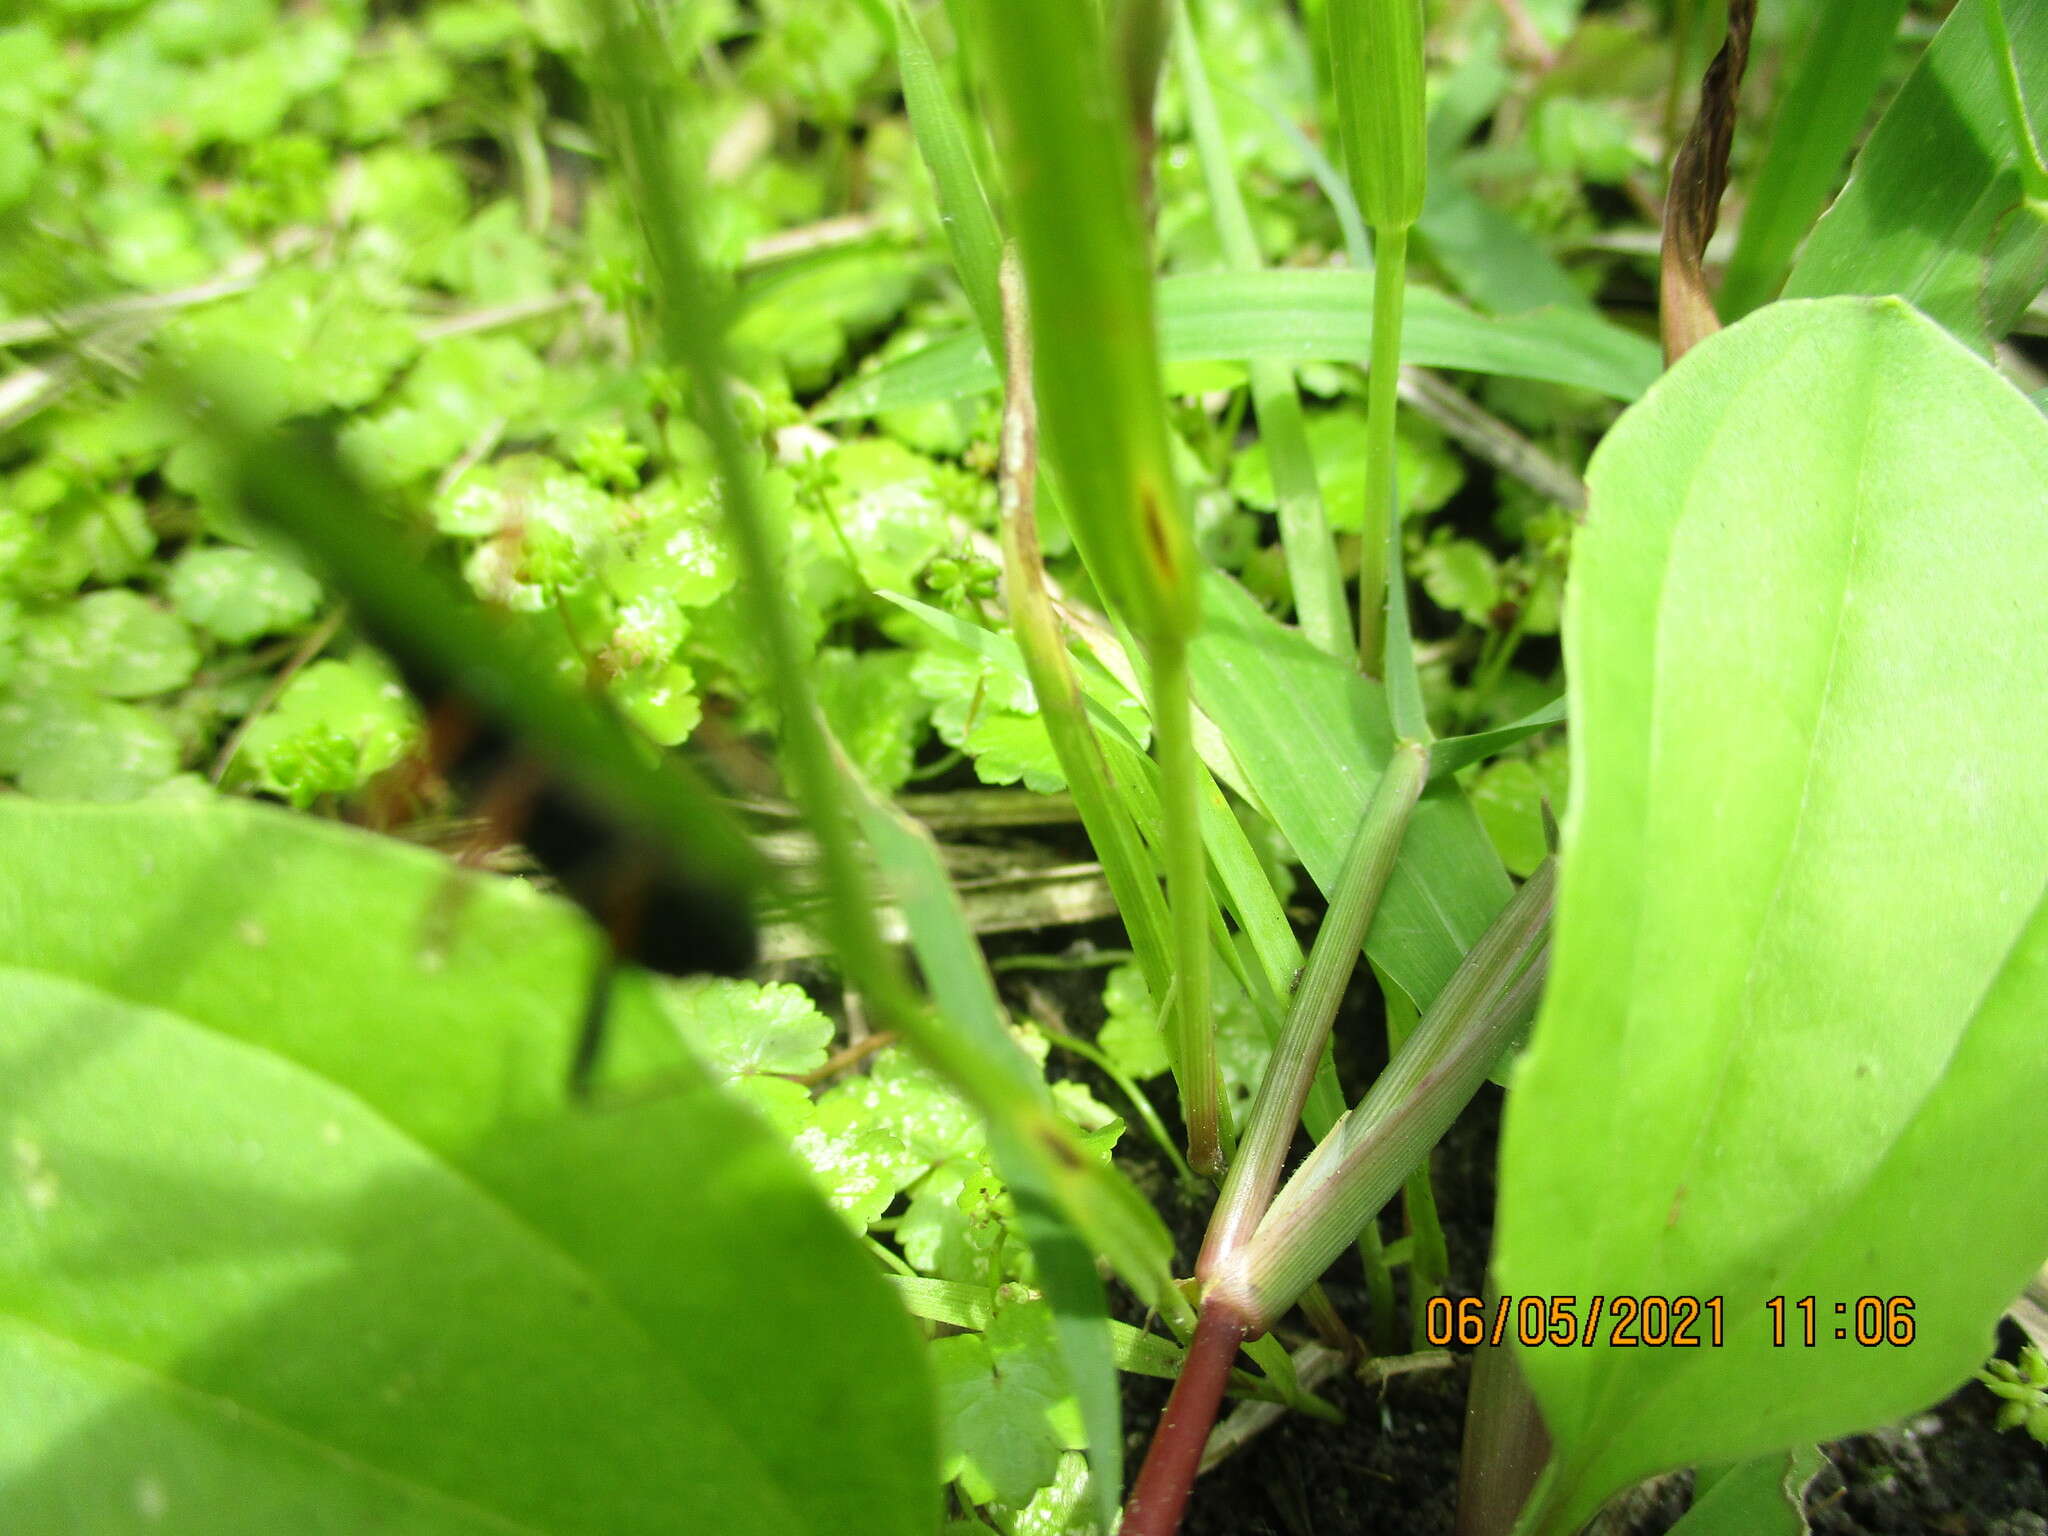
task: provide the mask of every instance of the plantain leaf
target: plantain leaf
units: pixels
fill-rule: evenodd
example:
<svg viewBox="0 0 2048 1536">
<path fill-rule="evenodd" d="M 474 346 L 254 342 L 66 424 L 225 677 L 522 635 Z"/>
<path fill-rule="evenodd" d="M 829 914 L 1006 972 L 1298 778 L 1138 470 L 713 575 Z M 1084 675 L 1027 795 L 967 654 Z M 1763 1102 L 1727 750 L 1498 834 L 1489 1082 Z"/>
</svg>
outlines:
<svg viewBox="0 0 2048 1536">
<path fill-rule="evenodd" d="M 593 945 L 580 915 L 514 881 L 478 878 L 458 912 L 441 909 L 453 872 L 427 852 L 243 802 L 84 808 L 13 801 L 0 810 L 0 1103 L 19 1176 L 0 1185 L 0 1386 L 0 1524 L 17 1531 L 151 1529 L 212 1535 L 321 1527 L 440 1532 L 929 1531 L 937 1502 L 932 1410 L 918 1341 L 875 1269 L 764 1128 L 691 1065 L 642 986 L 621 984 L 610 1056 L 620 1074 L 660 1074 L 629 1101 L 568 1107 L 562 1089 Z"/>
<path fill-rule="evenodd" d="M 2039 1027 L 2048 990 L 2048 772 L 2036 706 L 2048 688 L 2048 636 L 2037 616 L 2048 574 L 2048 425 L 2019 393 L 1928 320 L 1896 301 L 1840 300 L 1773 305 L 1697 348 L 1609 436 L 1594 459 L 1589 519 L 1577 537 L 1566 635 L 1574 772 L 1548 998 L 1508 1102 L 1496 1271 L 1506 1294 L 1720 1298 L 1722 1348 L 1615 1348 L 1524 1348 L 1520 1358 L 1557 1448 L 1534 1530 L 1561 1530 L 1631 1479 L 1692 1461 L 1737 1462 L 1885 1421 L 1945 1395 L 1984 1358 L 1998 1316 L 2048 1250 L 2048 1166 L 2012 1154 L 2011 1133 L 2048 1091 Z M 1787 1297 L 1789 1347 L 1773 1347 L 1766 1302 Z M 1804 1348 L 1796 1298 L 1815 1297 L 1816 1344 Z"/>
</svg>

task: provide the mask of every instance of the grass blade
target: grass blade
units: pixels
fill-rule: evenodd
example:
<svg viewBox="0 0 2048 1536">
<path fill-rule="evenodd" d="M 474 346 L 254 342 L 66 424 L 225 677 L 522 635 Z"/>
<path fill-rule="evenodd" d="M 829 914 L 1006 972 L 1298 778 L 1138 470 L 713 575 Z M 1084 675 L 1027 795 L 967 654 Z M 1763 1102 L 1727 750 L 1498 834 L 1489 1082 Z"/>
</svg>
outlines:
<svg viewBox="0 0 2048 1536">
<path fill-rule="evenodd" d="M 877 904 L 854 843 L 852 819 L 863 798 L 850 787 L 816 705 L 789 609 L 780 599 L 780 552 L 754 483 L 754 468 L 730 400 L 720 312 L 693 243 L 694 218 L 687 177 L 670 138 L 677 79 L 649 61 L 666 60 L 662 40 L 618 5 L 599 2 L 600 40 L 591 64 L 600 96 L 618 111 L 619 146 L 650 250 L 663 353 L 699 382 L 705 430 L 724 481 L 727 511 L 784 721 L 784 744 L 793 785 L 818 843 L 827 896 L 824 921 L 841 965 L 881 1018 L 898 1030 L 987 1117 L 998 1149 L 1054 1193 L 1048 1208 L 1062 1208 L 1148 1301 L 1167 1310 L 1184 1310 L 1169 1282 L 1170 1242 L 1143 1198 L 1086 1156 L 1070 1126 L 1052 1110 L 1041 1080 L 989 1010 L 960 996 L 954 1009 L 935 1014 L 912 989 L 876 921 Z M 885 859 L 899 879 L 923 871 L 903 898 L 913 931 L 932 944 L 966 935 L 936 861 L 918 858 L 916 841 L 888 835 L 893 822 L 867 808 L 866 825 L 888 843 Z M 937 971 L 933 981 L 966 988 L 965 961 L 955 958 Z M 1053 1228 L 1039 1231 L 1054 1244 L 1068 1241 Z"/>
<path fill-rule="evenodd" d="M 1286 365 L 1266 358 L 1248 361 L 1251 395 L 1262 438 L 1270 455 L 1281 537 L 1300 626 L 1311 641 L 1330 654 L 1348 658 L 1354 646 L 1349 615 L 1294 377 Z M 1213 219 L 1227 262 L 1238 271 L 1255 271 L 1262 265 L 1251 222 L 1235 177 L 1197 37 L 1183 7 L 1176 32 L 1175 61 L 1182 80 L 1192 132 L 1200 155 Z"/>
<path fill-rule="evenodd" d="M 900 77 L 908 117 L 921 156 L 933 180 L 943 228 L 959 278 L 983 337 L 993 343 L 1003 333 L 998 271 L 1002 260 L 1002 234 L 977 169 L 968 134 L 909 0 L 894 0 L 893 11 Z"/>
<path fill-rule="evenodd" d="M 982 0 L 971 12 L 998 141 L 1011 174 L 1010 213 L 1030 297 L 1036 387 L 1044 445 L 1068 504 L 1076 544 L 1099 587 L 1147 644 L 1186 637 L 1198 619 L 1192 539 L 1169 458 L 1146 240 L 1135 197 L 1135 163 L 1110 71 L 1102 23 L 1093 0 L 1045 0 L 1027 7 Z"/>
<path fill-rule="evenodd" d="M 1262 1331 L 1328 1266 L 1404 1181 L 1487 1076 L 1494 1062 L 1534 1013 L 1545 971 L 1555 863 L 1547 860 L 1516 894 L 1364 1098 L 1287 1182 L 1252 1239 L 1214 1278 L 1210 1291 L 1228 1298 Z"/>
<path fill-rule="evenodd" d="M 1170 458 L 1153 309 L 1154 291 L 1130 137 L 1114 128 L 1122 115 L 1101 16 L 1091 0 L 1046 0 L 1029 6 L 984 0 L 972 12 L 997 135 L 1009 172 L 1015 235 L 1029 294 L 1036 395 L 1048 449 L 1078 548 L 1093 578 L 1146 648 L 1166 818 L 1169 913 L 1174 933 L 1179 1059 L 1190 1163 L 1201 1173 L 1220 1172 L 1229 1132 L 1217 1093 L 1209 999 L 1207 893 L 1199 814 L 1200 788 L 1187 671 L 1187 643 L 1200 619 L 1197 555 Z"/>
<path fill-rule="evenodd" d="M 1328 0 L 1325 13 L 1331 73 L 1347 165 L 1363 213 L 1374 229 L 1374 340 L 1368 378 L 1367 471 L 1359 579 L 1358 657 L 1363 670 L 1373 677 L 1381 674 L 1387 565 L 1384 551 L 1388 526 L 1398 523 L 1398 492 L 1394 445 L 1409 232 L 1424 207 L 1428 153 L 1424 97 L 1422 0 Z"/>
<path fill-rule="evenodd" d="M 1351 833 L 1394 745 L 1382 688 L 1309 646 L 1300 635 L 1271 619 L 1241 587 L 1219 575 L 1210 581 L 1211 620 L 1195 651 L 1196 679 L 1204 707 L 1237 746 L 1240 763 L 1274 821 L 1325 896 L 1333 896 Z M 1369 956 L 1425 1009 L 1510 895 L 1511 885 L 1476 817 L 1453 780 L 1439 779 L 1426 792 L 1410 827 L 1402 858 L 1367 942 Z"/>
<path fill-rule="evenodd" d="M 2010 124 L 2002 62 L 1993 56 L 1980 0 L 1963 0 L 1947 19 L 1860 152 L 1849 182 L 1813 231 L 1784 288 L 1786 298 L 1848 293 L 1903 296 L 1978 352 L 1987 356 L 2039 292 L 2048 262 L 2048 225 L 2026 213 L 2019 144 Z M 2048 5 L 2013 6 L 2005 13 L 2022 87 L 2038 134 L 2048 123 Z"/>
<path fill-rule="evenodd" d="M 1206 1279 L 1253 1233 L 1271 1200 L 1337 1010 L 1359 958 L 1360 949 L 1394 867 L 1407 824 L 1427 775 L 1427 752 L 1417 743 L 1397 745 L 1348 850 L 1338 889 L 1316 938 L 1291 1004 L 1285 1028 L 1261 1080 L 1238 1159 L 1233 1164 L 1205 1240 L 1196 1272 Z"/>
<path fill-rule="evenodd" d="M 1157 287 L 1162 361 L 1370 362 L 1373 352 L 1372 275 L 1339 269 L 1277 269 L 1258 272 L 1184 274 L 1165 277 Z M 1483 316 L 1434 289 L 1412 286 L 1403 304 L 1402 359 L 1409 364 L 1567 384 L 1628 402 L 1640 397 L 1662 369 L 1656 344 L 1593 313 L 1552 307 L 1508 316 Z M 817 421 L 834 421 L 998 388 L 1000 378 L 991 353 L 979 336 L 967 332 L 931 345 L 850 381 L 828 396 L 812 413 Z"/>
<path fill-rule="evenodd" d="M 1037 439 L 1031 384 L 1031 354 L 1014 267 L 1006 263 L 1003 274 L 1009 377 L 1003 415 L 1000 483 L 1005 600 L 1017 647 L 1084 827 L 1105 871 L 1151 997 L 1165 999 L 1172 981 L 1169 920 L 1152 859 L 1133 821 L 1115 793 L 1046 589 L 1036 524 Z"/>
<path fill-rule="evenodd" d="M 1907 0 L 1825 0 L 1809 22 L 1801 56 L 1783 92 L 1770 127 L 1764 157 L 1749 195 L 1735 249 L 1723 278 L 1719 308 L 1730 322 L 1769 300 L 1786 275 L 1798 245 L 1821 212 L 1868 112 L 1892 52 Z"/>
</svg>

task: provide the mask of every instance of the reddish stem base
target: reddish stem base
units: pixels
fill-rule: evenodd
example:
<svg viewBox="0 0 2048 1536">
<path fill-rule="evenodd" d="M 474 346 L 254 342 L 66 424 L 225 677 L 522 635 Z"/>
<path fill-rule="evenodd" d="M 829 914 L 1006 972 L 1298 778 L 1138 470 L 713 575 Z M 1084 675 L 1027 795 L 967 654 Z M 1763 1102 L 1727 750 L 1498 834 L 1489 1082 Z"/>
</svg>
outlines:
<svg viewBox="0 0 2048 1536">
<path fill-rule="evenodd" d="M 1175 1383 L 1125 1509 L 1121 1536 L 1171 1536 L 1178 1530 L 1238 1350 L 1251 1334 L 1250 1328 L 1234 1310 L 1210 1300 L 1203 1303 L 1181 1373 Z"/>
</svg>

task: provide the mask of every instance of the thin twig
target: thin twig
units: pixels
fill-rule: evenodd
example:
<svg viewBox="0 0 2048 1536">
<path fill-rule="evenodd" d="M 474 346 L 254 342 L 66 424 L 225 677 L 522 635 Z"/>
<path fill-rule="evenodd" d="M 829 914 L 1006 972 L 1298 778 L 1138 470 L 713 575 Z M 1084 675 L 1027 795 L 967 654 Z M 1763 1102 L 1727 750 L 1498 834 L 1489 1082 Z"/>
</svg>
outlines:
<svg viewBox="0 0 2048 1536">
<path fill-rule="evenodd" d="M 53 315 L 20 318 L 0 325 L 0 347 L 16 347 L 54 340 L 112 321 L 168 313 L 239 295 L 254 287 L 261 273 L 261 264 L 242 263 L 212 281 L 160 293 L 129 294 L 93 301 Z"/>
<path fill-rule="evenodd" d="M 1079 818 L 1069 793 L 1044 794 L 1028 789 L 986 788 L 896 796 L 895 806 L 934 830 L 1071 824 Z M 796 819 L 799 813 L 788 802 L 756 798 L 731 802 L 739 810 L 774 819 Z"/>
<path fill-rule="evenodd" d="M 1400 401 L 1428 419 L 1478 457 L 1570 511 L 1582 512 L 1587 504 L 1587 485 L 1571 468 L 1499 418 L 1486 411 L 1430 370 L 1409 366 L 1400 371 Z"/>
<path fill-rule="evenodd" d="M 1555 65 L 1557 56 L 1530 15 L 1523 0 L 1499 0 L 1500 7 L 1506 18 L 1514 50 L 1541 72 L 1546 72 Z"/>
<path fill-rule="evenodd" d="M 897 1042 L 899 1034 L 891 1029 L 869 1034 L 837 1051 L 822 1065 L 805 1074 L 795 1075 L 793 1080 L 806 1087 L 813 1087 L 859 1064 L 870 1056 Z"/>
<path fill-rule="evenodd" d="M 739 265 L 742 272 L 817 251 L 861 242 L 882 232 L 883 224 L 877 215 L 862 213 L 838 216 L 758 238 L 745 246 Z"/>
<path fill-rule="evenodd" d="M 591 288 L 580 286 L 481 310 L 466 312 L 420 323 L 417 333 L 421 341 L 429 344 L 457 336 L 472 334 L 524 322 L 592 301 L 595 297 Z"/>
<path fill-rule="evenodd" d="M 306 249 L 316 237 L 311 229 L 293 228 L 281 232 L 264 247 L 243 252 L 223 268 L 219 275 L 201 283 L 162 292 L 129 293 L 85 302 L 64 311 L 37 317 L 24 317 L 0 324 L 0 347 L 16 347 L 64 338 L 114 322 L 173 312 L 238 295 L 253 287 L 268 267 Z"/>
<path fill-rule="evenodd" d="M 293 678 L 333 640 L 345 618 L 346 608 L 337 607 L 307 634 L 304 640 L 276 675 L 250 710 L 232 731 L 217 755 L 209 775 L 211 782 L 217 785 L 221 782 L 248 733 L 276 702 Z"/>
</svg>

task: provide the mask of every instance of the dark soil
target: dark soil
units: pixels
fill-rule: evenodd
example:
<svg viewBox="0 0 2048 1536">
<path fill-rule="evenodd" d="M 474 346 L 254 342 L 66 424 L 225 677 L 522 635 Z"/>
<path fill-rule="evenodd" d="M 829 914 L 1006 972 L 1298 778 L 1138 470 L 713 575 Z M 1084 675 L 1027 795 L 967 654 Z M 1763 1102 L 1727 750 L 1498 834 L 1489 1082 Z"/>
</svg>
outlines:
<svg viewBox="0 0 2048 1536">
<path fill-rule="evenodd" d="M 1201 1479 L 1184 1526 L 1187 1536 L 1449 1536 L 1453 1529 L 1469 1361 L 1460 1356 L 1450 1369 L 1401 1375 L 1375 1389 L 1343 1376 L 1318 1389 L 1347 1415 L 1341 1426 L 1290 1415 Z M 1807 1517 L 1816 1536 L 2048 1536 L 2048 1451 L 2020 1433 L 2001 1433 L 1992 1426 L 1998 1400 L 1972 1383 L 1935 1408 L 1890 1428 L 1827 1445 L 1826 1464 L 1807 1492 Z M 1452 1294 L 1478 1295 L 1490 1242 L 1501 1091 L 1488 1085 L 1433 1154 L 1431 1171 L 1449 1251 Z M 1174 1227 L 1183 1268 L 1191 1263 L 1207 1214 L 1206 1202 L 1185 1199 L 1139 1135 L 1126 1136 L 1119 1156 Z M 1602 1522 L 1610 1536 L 1663 1536 L 1690 1503 L 1688 1475 L 1643 1490 Z M 1385 1059 L 1376 1009 L 1353 1001 L 1339 1020 L 1339 1067 L 1348 1089 L 1369 1080 Z M 1100 973 L 1060 973 L 1030 978 L 1053 993 L 1072 1027 L 1090 1031 L 1099 1020 Z M 1125 1400 L 1131 1467 L 1141 1458 L 1167 1391 L 1167 1383 L 1126 1376 Z M 1361 1331 L 1369 1321 L 1354 1257 L 1325 1282 L 1340 1312 Z M 1107 1103 L 1118 1094 L 1073 1057 L 1064 1066 L 1085 1079 Z M 1381 1218 L 1388 1241 L 1401 1236 L 1398 1204 Z M 2007 1323 L 2001 1353 L 2016 1355 L 2019 1333 Z M 1174 1125 L 1170 1094 L 1154 1094 L 1163 1119 Z M 1408 1338 L 1409 1319 L 1397 1319 L 1398 1337 Z M 1114 945 L 1120 936 L 1105 931 L 1097 942 Z"/>
</svg>

